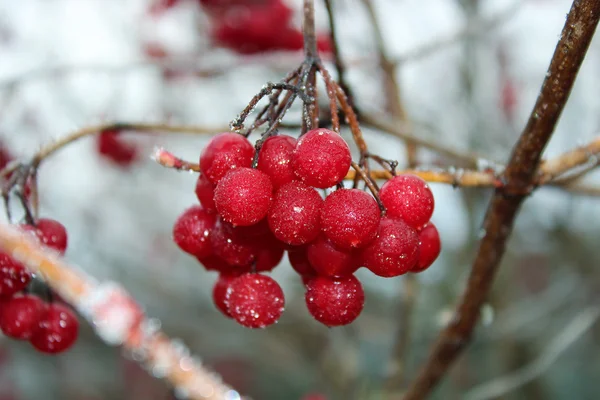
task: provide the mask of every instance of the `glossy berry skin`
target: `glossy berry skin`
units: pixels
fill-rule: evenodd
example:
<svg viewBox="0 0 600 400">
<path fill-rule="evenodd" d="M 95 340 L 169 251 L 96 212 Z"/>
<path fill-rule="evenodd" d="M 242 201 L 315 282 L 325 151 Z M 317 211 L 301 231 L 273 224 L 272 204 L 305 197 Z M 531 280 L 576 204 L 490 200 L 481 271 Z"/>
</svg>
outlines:
<svg viewBox="0 0 600 400">
<path fill-rule="evenodd" d="M 229 313 L 228 306 L 228 302 L 226 298 L 227 293 L 232 283 L 235 279 L 239 277 L 239 274 L 231 273 L 221 273 L 213 288 L 212 297 L 213 297 L 213 301 L 219 310 L 227 317 L 232 318 L 231 314 Z"/>
<path fill-rule="evenodd" d="M 430 222 L 421 229 L 419 233 L 420 247 L 419 260 L 416 266 L 411 269 L 411 272 L 420 272 L 425 270 L 431 266 L 440 254 L 441 250 L 441 242 L 438 230 L 433 223 Z"/>
<path fill-rule="evenodd" d="M 96 147 L 99 154 L 106 159 L 119 166 L 126 167 L 133 163 L 136 160 L 138 153 L 136 146 L 123 140 L 120 136 L 120 131 L 116 130 L 107 130 L 100 133 L 97 137 Z"/>
<path fill-rule="evenodd" d="M 73 311 L 64 305 L 57 303 L 52 303 L 47 306 L 46 310 L 41 319 L 37 328 L 30 339 L 30 342 L 34 348 L 43 353 L 54 354 L 63 352 L 71 347 L 75 342 L 78 336 L 79 326 L 79 322 Z"/>
<path fill-rule="evenodd" d="M 350 150 L 347 144 L 341 136 L 333 131 L 323 128 L 312 130 L 301 136 L 294 150 L 293 159 L 294 170 L 297 178 L 301 180 L 308 185 L 318 188 L 327 188 L 333 186 L 341 181 L 348 172 L 351 162 L 351 155 Z"/>
<path fill-rule="evenodd" d="M 267 276 L 259 274 L 243 274 L 232 282 L 227 293 L 228 311 L 235 320 L 242 325 L 249 328 L 263 328 L 276 322 L 280 317 L 284 309 L 285 304 L 283 291 L 277 282 L 271 278 Z"/>
<path fill-rule="evenodd" d="M 206 211 L 200 206 L 192 206 L 183 212 L 176 221 L 173 227 L 173 238 L 176 244 L 184 251 L 199 258 L 209 257 L 212 253 L 212 249 L 210 237 L 216 223 L 216 216 Z"/>
<path fill-rule="evenodd" d="M 346 325 L 352 322 L 358 317 L 362 310 L 364 305 L 364 292 L 361 284 L 355 276 L 351 275 L 344 278 L 331 278 L 318 276 L 307 282 L 306 287 L 305 301 L 310 314 L 318 321 L 330 327 Z"/>
<path fill-rule="evenodd" d="M 320 231 L 320 210 L 324 201 L 316 190 L 298 181 L 293 181 L 282 186 L 276 193 L 268 215 L 268 220 L 269 226 L 275 237 L 285 243 L 292 245 L 300 245 L 305 244 L 315 239 L 318 235 Z"/>
<path fill-rule="evenodd" d="M 416 229 L 420 228 L 430 220 L 434 210 L 434 199 L 433 194 L 427 183 L 416 175 L 404 174 L 395 177 L 387 181 L 381 188 L 379 195 L 381 201 L 385 207 L 389 217 L 394 217 L 403 219 L 406 223 Z"/>
<path fill-rule="evenodd" d="M 325 200 L 321 212 L 321 228 L 327 237 L 336 245 L 343 248 L 359 248 L 365 246 L 376 237 L 381 214 L 378 204 L 371 195 L 363 191 L 356 189 L 339 189 L 330 194 Z"/>
<path fill-rule="evenodd" d="M 40 241 L 44 245 L 52 249 L 58 251 L 62 256 L 65 252 L 68 244 L 68 236 L 65 227 L 58 221 L 51 219 L 41 218 L 36 222 L 35 226 L 27 225 L 22 225 L 21 228 L 24 231 L 33 233 Z"/>
<path fill-rule="evenodd" d="M 22 264 L 15 260 L 6 253 L 0 251 L 0 298 L 7 298 L 22 290 L 27 286 L 31 279 L 31 275 Z"/>
<path fill-rule="evenodd" d="M 11 298 L 0 306 L 0 328 L 5 335 L 15 339 L 28 340 L 37 328 L 40 319 L 44 313 L 46 305 L 38 296 L 26 295 Z"/>
<path fill-rule="evenodd" d="M 404 274 L 413 268 L 417 264 L 419 257 L 419 237 L 416 230 L 408 225 L 401 219 L 384 218 L 381 220 L 377 238 L 361 251 L 363 264 L 366 267 L 375 274 L 382 277 L 392 277 Z"/>
<path fill-rule="evenodd" d="M 250 167 L 255 152 L 251 143 L 243 136 L 239 134 L 230 132 L 225 132 L 217 135 L 212 138 L 202 152 L 200 158 L 200 168 L 202 173 L 211 183 L 215 184 L 227 174 L 232 169 L 243 167 Z"/>
<path fill-rule="evenodd" d="M 216 213 L 217 211 L 214 201 L 214 186 L 204 175 L 200 175 L 198 178 L 195 189 L 195 193 L 199 201 L 202 206 L 207 212 Z"/>
<path fill-rule="evenodd" d="M 255 248 L 252 242 L 243 237 L 237 230 L 226 226 L 222 222 L 217 224 L 211 235 L 211 242 L 214 254 L 222 259 L 228 264 L 233 267 L 246 267 L 256 260 Z"/>
<path fill-rule="evenodd" d="M 295 174 L 292 165 L 292 155 L 297 142 L 295 138 L 285 135 L 271 136 L 265 141 L 260 149 L 257 168 L 269 176 L 274 187 L 277 188 L 295 179 Z"/>
<path fill-rule="evenodd" d="M 215 205 L 221 217 L 235 226 L 248 226 L 253 225 L 265 218 L 269 209 L 273 196 L 273 187 L 269 178 L 266 174 L 256 169 L 242 167 L 230 171 L 220 180 L 215 189 L 214 196 Z"/>
<path fill-rule="evenodd" d="M 308 259 L 307 250 L 306 246 L 302 246 L 295 249 L 288 250 L 288 258 L 290 263 L 292 267 L 299 275 L 304 276 L 313 276 L 317 274 L 317 273 L 310 263 Z"/>
<path fill-rule="evenodd" d="M 355 253 L 349 250 L 341 249 L 333 244 L 327 237 L 321 235 L 307 246 L 307 255 L 309 263 L 314 269 L 318 275 L 330 277 L 341 277 L 353 274 L 359 268 L 359 259 Z"/>
</svg>

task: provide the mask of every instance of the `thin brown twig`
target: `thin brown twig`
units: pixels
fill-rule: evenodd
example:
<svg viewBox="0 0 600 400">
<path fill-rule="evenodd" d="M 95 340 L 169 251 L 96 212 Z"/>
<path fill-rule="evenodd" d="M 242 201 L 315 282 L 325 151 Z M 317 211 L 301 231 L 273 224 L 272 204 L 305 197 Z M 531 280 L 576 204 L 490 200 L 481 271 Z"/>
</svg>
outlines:
<svg viewBox="0 0 600 400">
<path fill-rule="evenodd" d="M 480 309 L 486 300 L 495 275 L 505 250 L 507 240 L 512 230 L 515 218 L 522 203 L 534 188 L 532 184 L 539 165 L 542 153 L 553 132 L 568 98 L 600 18 L 600 0 L 574 0 L 551 62 L 541 90 L 528 122 L 513 151 L 503 176 L 506 184 L 497 190 L 490 203 L 483 227 L 485 233 L 474 261 L 464 294 L 449 325 L 440 333 L 425 364 L 407 390 L 404 400 L 422 399 L 428 396 L 469 342 L 480 314 Z"/>
<path fill-rule="evenodd" d="M 302 132 L 304 133 L 318 126 L 319 117 L 318 112 L 318 95 L 316 83 L 317 63 L 319 59 L 316 36 L 315 19 L 314 0 L 304 0 L 303 7 L 303 22 L 302 26 L 303 30 L 305 61 L 309 66 L 308 76 L 305 83 L 307 95 L 313 98 L 309 104 L 305 103 L 303 110 L 303 127 Z"/>
</svg>

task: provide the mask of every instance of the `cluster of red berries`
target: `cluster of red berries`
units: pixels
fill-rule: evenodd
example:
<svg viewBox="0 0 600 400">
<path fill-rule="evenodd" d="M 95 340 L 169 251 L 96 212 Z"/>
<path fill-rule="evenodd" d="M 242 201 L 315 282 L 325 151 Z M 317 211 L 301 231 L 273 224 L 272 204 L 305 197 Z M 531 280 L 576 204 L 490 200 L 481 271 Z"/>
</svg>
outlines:
<svg viewBox="0 0 600 400">
<path fill-rule="evenodd" d="M 29 341 L 35 349 L 43 353 L 53 354 L 63 352 L 73 345 L 78 336 L 79 324 L 77 317 L 67 306 L 55 301 L 47 303 L 34 294 L 26 293 L 32 277 L 23 265 L 5 252 L 0 252 L 0 329 L 4 335 L 16 339 Z M 62 254 L 66 251 L 67 243 L 67 234 L 63 225 L 53 219 L 39 219 L 35 225 L 21 225 L 22 230 L 31 234 L 45 246 Z"/>
<path fill-rule="evenodd" d="M 211 36 L 216 44 L 242 54 L 252 54 L 271 51 L 294 51 L 303 49 L 303 36 L 301 31 L 292 25 L 293 11 L 283 0 L 197 0 L 210 17 L 212 26 Z M 154 10 L 164 10 L 173 7 L 182 2 L 181 0 L 161 0 L 154 6 Z M 328 36 L 322 36 L 317 38 L 319 51 L 326 52 L 332 51 Z"/>
<path fill-rule="evenodd" d="M 440 239 L 435 226 L 429 222 L 434 206 L 433 195 L 426 182 L 413 175 L 396 176 L 383 185 L 379 195 L 386 212 L 383 216 L 375 197 L 361 190 L 339 188 L 323 198 L 317 190 L 340 185 L 351 165 L 351 155 L 348 145 L 338 133 L 322 128 L 309 131 L 298 139 L 285 135 L 270 136 L 261 146 L 253 169 L 255 149 L 243 135 L 229 132 L 217 135 L 207 144 L 200 157 L 200 175 L 195 189 L 200 204 L 187 209 L 177 220 L 173 229 L 174 240 L 181 249 L 194 256 L 209 270 L 216 270 L 221 274 L 213 290 L 214 303 L 223 313 L 245 326 L 253 328 L 264 327 L 277 321 L 284 309 L 284 295 L 279 285 L 272 278 L 259 273 L 270 271 L 279 264 L 286 249 L 292 267 L 301 275 L 306 287 L 306 303 L 309 311 L 316 320 L 328 326 L 345 325 L 355 320 L 363 309 L 364 295 L 362 285 L 353 274 L 362 265 L 379 276 L 388 277 L 426 270 L 440 253 Z"/>
</svg>

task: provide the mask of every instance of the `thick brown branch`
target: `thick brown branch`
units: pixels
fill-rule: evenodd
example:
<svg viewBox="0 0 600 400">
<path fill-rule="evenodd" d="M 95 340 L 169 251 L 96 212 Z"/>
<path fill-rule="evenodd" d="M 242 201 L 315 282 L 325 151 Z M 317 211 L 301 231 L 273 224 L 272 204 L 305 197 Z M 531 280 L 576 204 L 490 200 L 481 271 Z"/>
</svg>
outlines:
<svg viewBox="0 0 600 400">
<path fill-rule="evenodd" d="M 485 235 L 482 240 L 470 274 L 465 292 L 451 322 L 440 334 L 426 363 L 405 394 L 404 400 L 421 399 L 427 397 L 469 342 L 478 319 L 480 307 L 486 299 L 506 246 L 506 242 L 511 232 L 516 215 L 523 201 L 532 188 L 532 182 L 537 171 L 542 153 L 554 130 L 571 90 L 600 18 L 600 0 L 575 0 L 568 15 L 560 40 L 557 46 L 539 96 L 526 126 L 512 153 L 504 175 L 506 184 L 502 189 L 498 189 L 490 203 L 484 225 Z"/>
</svg>

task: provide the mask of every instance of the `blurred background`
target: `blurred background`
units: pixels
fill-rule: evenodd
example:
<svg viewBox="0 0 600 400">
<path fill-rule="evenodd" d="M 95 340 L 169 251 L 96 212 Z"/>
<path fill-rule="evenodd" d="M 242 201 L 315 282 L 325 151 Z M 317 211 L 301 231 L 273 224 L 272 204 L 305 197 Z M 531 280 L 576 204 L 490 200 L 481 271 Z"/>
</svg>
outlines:
<svg viewBox="0 0 600 400">
<path fill-rule="evenodd" d="M 62 221 L 69 233 L 67 259 L 98 278 L 121 282 L 161 323 L 166 333 L 183 341 L 237 390 L 258 400 L 295 400 L 314 392 L 328 399 L 395 399 L 415 375 L 440 329 L 447 323 L 463 289 L 476 250 L 490 190 L 431 184 L 437 201 L 433 220 L 442 235 L 442 255 L 429 270 L 416 276 L 382 279 L 360 269 L 357 274 L 366 290 L 365 311 L 351 326 L 329 329 L 313 320 L 305 308 L 303 284 L 285 259 L 272 273 L 286 293 L 286 310 L 279 323 L 264 330 L 249 330 L 226 318 L 212 305 L 211 290 L 217 276 L 178 249 L 171 239 L 172 223 L 185 208 L 198 202 L 194 194 L 196 176 L 162 168 L 151 160 L 153 146 L 162 146 L 185 159 L 196 161 L 209 135 L 169 134 L 124 133 L 122 137 L 130 145 L 132 162 L 118 162 L 100 153 L 95 137 L 82 139 L 49 158 L 38 173 L 42 215 Z M 301 63 L 301 0 L 280 2 L 291 13 L 284 31 L 257 39 L 241 28 L 256 16 L 246 9 L 217 17 L 208 0 L 0 0 L 0 135 L 5 153 L 26 160 L 45 144 L 79 129 L 106 121 L 183 124 L 224 130 L 266 81 L 278 81 Z M 598 313 L 600 217 L 599 190 L 576 194 L 559 188 L 541 188 L 525 203 L 473 341 L 431 398 L 448 399 L 596 399 L 600 390 L 600 325 L 595 324 Z M 571 3 L 567 0 L 372 0 L 371 4 L 398 84 L 401 101 L 412 131 L 421 138 L 458 151 L 480 155 L 482 168 L 506 160 L 532 108 Z M 103 345 L 83 323 L 81 336 L 74 348 L 62 356 L 48 357 L 35 352 L 29 345 L 0 337 L 0 400 L 165 400 L 173 397 L 165 383 L 155 380 L 117 350 Z M 386 113 L 385 80 L 379 62 L 373 24 L 364 0 L 332 0 L 342 56 L 358 109 L 373 118 Z M 593 42 L 568 104 L 545 155 L 551 157 L 592 140 L 600 130 L 600 38 Z M 407 166 L 406 145 L 393 135 L 364 127 L 372 151 Z M 318 29 L 323 59 L 331 61 L 328 18 L 323 3 L 316 0 Z M 457 162 L 421 148 L 416 155 L 419 167 L 462 167 Z M 600 174 L 592 172 L 585 177 L 586 185 L 600 184 Z M 299 122 L 298 108 L 291 110 L 287 122 Z"/>
</svg>

